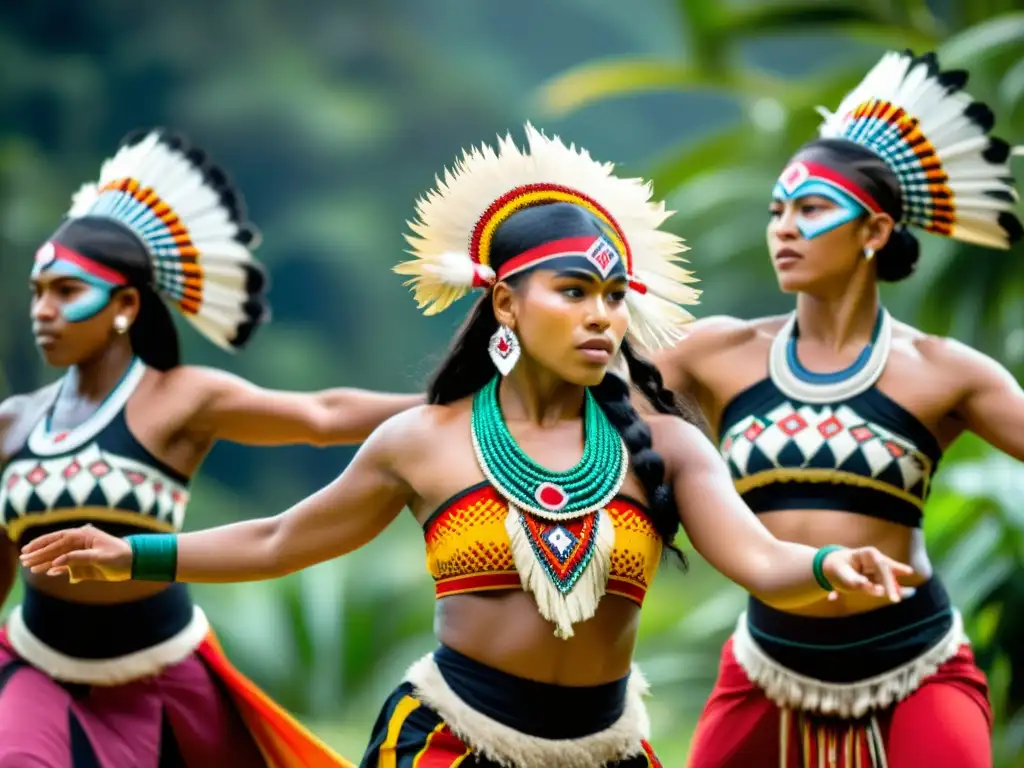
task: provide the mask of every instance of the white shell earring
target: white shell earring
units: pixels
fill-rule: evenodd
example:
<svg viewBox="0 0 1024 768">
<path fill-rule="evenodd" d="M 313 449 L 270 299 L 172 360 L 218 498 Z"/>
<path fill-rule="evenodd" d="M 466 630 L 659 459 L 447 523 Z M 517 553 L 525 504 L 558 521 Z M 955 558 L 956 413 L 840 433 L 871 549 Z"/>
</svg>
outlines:
<svg viewBox="0 0 1024 768">
<path fill-rule="evenodd" d="M 119 335 L 123 335 L 129 330 L 130 324 L 128 318 L 123 315 L 118 315 L 114 317 L 113 325 L 114 331 Z"/>
<path fill-rule="evenodd" d="M 867 261 L 870 261 L 875 255 L 875 249 L 871 247 L 864 247 L 864 256 Z"/>
<path fill-rule="evenodd" d="M 521 348 L 517 337 L 512 329 L 504 325 L 500 325 L 496 332 L 491 337 L 488 348 L 489 354 L 495 366 L 502 376 L 507 376 L 515 366 L 521 354 Z"/>
</svg>

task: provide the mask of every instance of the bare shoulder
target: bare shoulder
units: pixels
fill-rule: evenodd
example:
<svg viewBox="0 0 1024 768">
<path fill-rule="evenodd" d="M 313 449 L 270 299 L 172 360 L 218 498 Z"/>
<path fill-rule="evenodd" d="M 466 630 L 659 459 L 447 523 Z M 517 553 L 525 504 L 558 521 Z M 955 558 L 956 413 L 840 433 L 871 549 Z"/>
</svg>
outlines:
<svg viewBox="0 0 1024 768">
<path fill-rule="evenodd" d="M 760 341 L 768 343 L 785 321 L 785 317 L 772 317 L 747 320 L 724 315 L 706 317 L 688 324 L 683 328 L 680 341 L 663 356 L 685 358 L 691 361 L 706 355 L 728 351 Z"/>
<path fill-rule="evenodd" d="M 234 374 L 212 367 L 180 365 L 166 371 L 149 370 L 149 374 L 157 388 L 167 393 L 188 392 L 190 399 L 201 399 L 229 386 L 244 382 L 242 378 Z"/>
<path fill-rule="evenodd" d="M 707 435 L 695 425 L 679 417 L 667 414 L 657 414 L 643 415 L 652 432 L 652 446 L 662 457 L 665 462 L 667 471 L 671 475 L 684 469 L 706 468 L 722 464 L 716 448 Z"/>
<path fill-rule="evenodd" d="M 948 376 L 950 381 L 968 383 L 989 378 L 993 376 L 1003 377 L 1008 375 L 1004 367 L 989 356 L 955 339 L 929 334 L 906 324 L 898 323 L 894 329 L 894 340 L 898 345 L 911 350 L 924 363 L 935 368 L 944 376 Z"/>
<path fill-rule="evenodd" d="M 471 400 L 465 399 L 444 405 L 428 404 L 413 407 L 396 414 L 381 424 L 367 440 L 367 444 L 373 443 L 401 463 L 407 460 L 414 460 L 421 463 L 428 457 L 437 453 L 438 448 L 444 445 L 454 433 L 468 434 Z"/>
</svg>

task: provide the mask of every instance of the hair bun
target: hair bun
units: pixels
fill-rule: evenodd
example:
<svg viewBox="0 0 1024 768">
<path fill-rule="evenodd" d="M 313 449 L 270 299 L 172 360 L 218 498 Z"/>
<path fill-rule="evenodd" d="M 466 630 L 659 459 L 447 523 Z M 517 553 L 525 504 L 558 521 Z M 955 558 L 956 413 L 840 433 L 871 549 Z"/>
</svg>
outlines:
<svg viewBox="0 0 1024 768">
<path fill-rule="evenodd" d="M 885 245 L 875 256 L 878 280 L 889 282 L 898 282 L 910 276 L 916 268 L 920 255 L 920 247 L 919 242 L 913 233 L 903 226 L 898 226 L 893 231 Z"/>
</svg>

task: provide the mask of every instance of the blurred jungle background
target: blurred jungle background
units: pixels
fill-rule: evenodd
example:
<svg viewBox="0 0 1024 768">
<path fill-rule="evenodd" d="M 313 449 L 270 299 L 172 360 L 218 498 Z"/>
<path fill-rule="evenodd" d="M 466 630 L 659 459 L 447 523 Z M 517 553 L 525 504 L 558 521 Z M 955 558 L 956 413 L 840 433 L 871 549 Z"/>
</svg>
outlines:
<svg viewBox="0 0 1024 768">
<path fill-rule="evenodd" d="M 190 361 L 224 367 L 270 387 L 309 389 L 344 385 L 417 392 L 462 314 L 424 320 L 390 267 L 403 255 L 401 234 L 414 200 L 461 148 L 533 122 L 636 174 L 649 175 L 672 209 L 706 293 L 698 314 L 731 313 L 746 317 L 789 310 L 792 300 L 777 292 L 763 242 L 770 188 L 789 153 L 815 132 L 817 104 L 833 108 L 886 48 L 938 49 L 944 67 L 971 69 L 970 92 L 995 108 L 998 135 L 1024 145 L 1024 16 L 1014 0 L 850 0 L 405 0 L 343 1 L 195 0 L 140 5 L 119 0 L 2 3 L 0 28 L 0 395 L 29 390 L 57 376 L 40 364 L 30 335 L 26 278 L 34 247 L 53 230 L 73 193 L 130 128 L 161 123 L 183 129 L 233 171 L 266 238 L 259 254 L 272 271 L 275 318 L 244 355 L 230 358 L 183 331 Z M 359 553 L 276 582 L 196 589 L 237 665 L 348 757 L 358 758 L 382 700 L 411 661 L 431 648 L 432 586 L 424 570 L 420 531 L 408 516 Z M 1024 475 L 1017 463 L 965 438 L 948 457 L 926 514 L 931 552 L 960 607 L 992 684 L 1000 765 L 1013 766 L 1024 751 Z M 638 660 L 653 683 L 653 740 L 668 767 L 683 765 L 697 714 L 713 683 L 719 650 L 743 604 L 743 594 L 696 557 L 689 576 L 665 569 L 645 605 Z M 1024 374 L 1024 253 L 975 250 L 926 237 L 920 269 L 906 284 L 885 288 L 884 299 L 898 317 L 976 346 Z M 349 450 L 248 449 L 222 444 L 197 480 L 188 526 L 196 528 L 278 511 L 333 478 L 352 455 Z"/>
</svg>

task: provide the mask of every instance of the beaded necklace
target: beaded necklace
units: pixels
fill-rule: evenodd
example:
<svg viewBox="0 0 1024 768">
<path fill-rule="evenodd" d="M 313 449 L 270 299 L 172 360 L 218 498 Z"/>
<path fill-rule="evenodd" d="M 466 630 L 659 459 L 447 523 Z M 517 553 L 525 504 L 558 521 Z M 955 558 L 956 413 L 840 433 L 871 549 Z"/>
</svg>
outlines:
<svg viewBox="0 0 1024 768">
<path fill-rule="evenodd" d="M 565 638 L 573 636 L 572 625 L 593 616 L 607 582 L 614 541 L 614 526 L 604 508 L 620 490 L 629 464 L 628 452 L 617 431 L 587 389 L 584 402 L 584 453 L 577 465 L 564 472 L 554 472 L 539 465 L 524 453 L 507 428 L 498 399 L 499 376 L 495 378 L 474 395 L 471 420 L 473 446 L 481 470 L 489 482 L 508 503 L 506 526 L 523 589 L 533 593 L 541 615 L 556 625 L 555 635 Z"/>
</svg>

